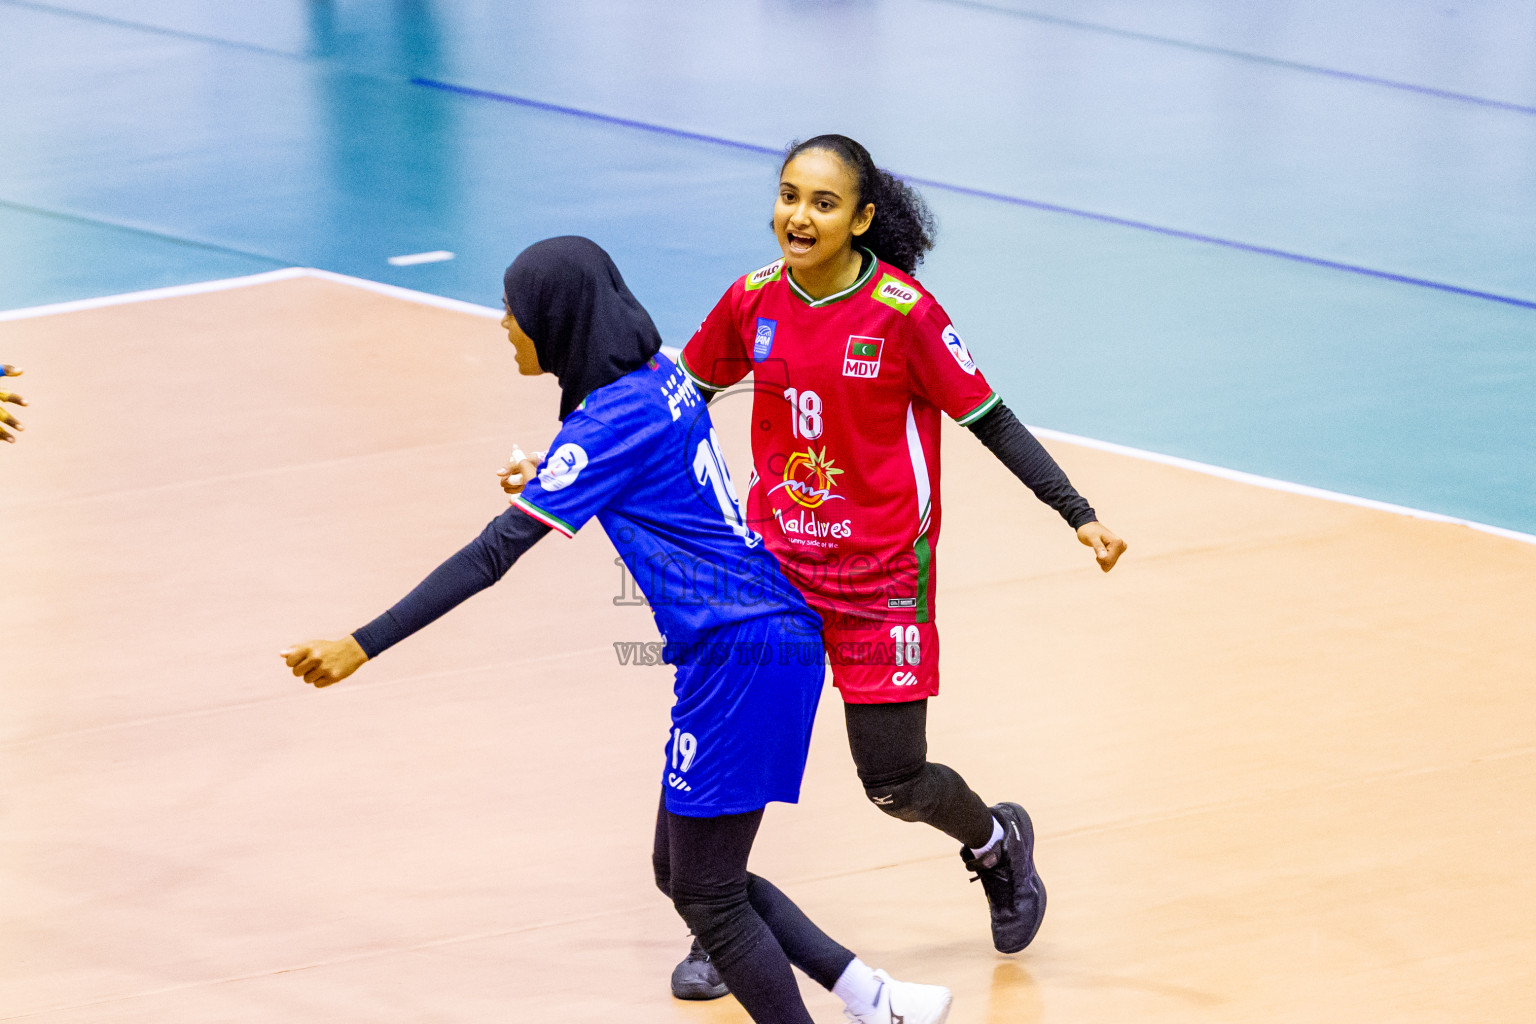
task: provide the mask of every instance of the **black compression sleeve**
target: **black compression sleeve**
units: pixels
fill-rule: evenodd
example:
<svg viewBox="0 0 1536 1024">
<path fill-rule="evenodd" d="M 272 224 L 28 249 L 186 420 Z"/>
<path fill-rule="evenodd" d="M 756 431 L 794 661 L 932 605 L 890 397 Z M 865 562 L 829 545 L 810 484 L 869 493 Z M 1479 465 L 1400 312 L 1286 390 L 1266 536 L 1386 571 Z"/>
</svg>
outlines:
<svg viewBox="0 0 1536 1024">
<path fill-rule="evenodd" d="M 515 507 L 509 508 L 489 523 L 479 536 L 435 569 L 426 579 L 386 612 L 352 634 L 370 659 L 434 621 L 470 597 L 500 580 L 518 558 L 551 529 Z"/>
<path fill-rule="evenodd" d="M 1027 428 L 1001 401 L 994 409 L 970 425 L 969 429 L 1043 502 L 1055 509 L 1074 530 L 1096 519 L 1096 514 L 1088 503 L 1075 489 L 1062 469 Z"/>
</svg>

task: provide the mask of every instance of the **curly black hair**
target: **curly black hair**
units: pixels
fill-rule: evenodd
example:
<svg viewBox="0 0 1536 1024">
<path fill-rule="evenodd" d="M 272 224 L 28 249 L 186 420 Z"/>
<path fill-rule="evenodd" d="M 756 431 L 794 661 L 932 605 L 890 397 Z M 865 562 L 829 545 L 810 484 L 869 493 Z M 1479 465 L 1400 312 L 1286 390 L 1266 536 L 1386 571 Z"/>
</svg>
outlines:
<svg viewBox="0 0 1536 1024">
<path fill-rule="evenodd" d="M 856 141 L 840 134 L 826 134 L 791 143 L 786 152 L 780 171 L 794 158 L 807 150 L 818 149 L 833 153 L 853 172 L 857 182 L 856 209 L 870 202 L 875 205 L 875 214 L 869 229 L 857 240 L 881 260 L 911 274 L 934 244 L 935 225 L 933 216 L 919 192 L 888 172 L 877 167 L 865 147 Z"/>
</svg>

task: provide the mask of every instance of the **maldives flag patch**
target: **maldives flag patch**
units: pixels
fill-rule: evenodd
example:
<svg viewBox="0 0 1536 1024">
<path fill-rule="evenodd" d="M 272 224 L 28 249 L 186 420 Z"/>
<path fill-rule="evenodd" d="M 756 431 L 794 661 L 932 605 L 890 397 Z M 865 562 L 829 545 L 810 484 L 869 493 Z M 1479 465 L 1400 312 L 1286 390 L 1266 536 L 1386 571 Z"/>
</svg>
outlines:
<svg viewBox="0 0 1536 1024">
<path fill-rule="evenodd" d="M 850 336 L 845 354 L 843 376 L 869 379 L 878 377 L 884 338 Z"/>
</svg>

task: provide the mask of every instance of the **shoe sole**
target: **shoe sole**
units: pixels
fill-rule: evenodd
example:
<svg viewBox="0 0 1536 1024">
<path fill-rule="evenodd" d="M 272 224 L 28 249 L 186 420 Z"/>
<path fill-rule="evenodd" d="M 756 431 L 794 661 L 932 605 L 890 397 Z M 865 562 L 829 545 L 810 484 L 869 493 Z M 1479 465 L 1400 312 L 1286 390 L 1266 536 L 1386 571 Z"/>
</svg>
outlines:
<svg viewBox="0 0 1536 1024">
<path fill-rule="evenodd" d="M 1018 826 L 1023 853 L 1030 866 L 1030 874 L 1027 883 L 1038 902 L 1038 909 L 1033 927 L 1022 943 L 1010 948 L 998 943 L 994 932 L 994 947 L 1007 955 L 1019 952 L 1027 947 L 1038 933 L 1045 914 L 1047 896 L 1043 882 L 1035 868 L 1033 860 L 1034 833 L 1031 819 L 1022 806 L 1014 803 L 1004 803 L 993 806 L 994 812 L 1001 812 L 1008 815 L 1012 823 Z"/>
<path fill-rule="evenodd" d="M 715 988 L 680 991 L 674 987 L 672 994 L 675 999 L 686 1001 L 707 1001 L 721 998 L 730 993 L 728 987 L 723 984 Z"/>
</svg>

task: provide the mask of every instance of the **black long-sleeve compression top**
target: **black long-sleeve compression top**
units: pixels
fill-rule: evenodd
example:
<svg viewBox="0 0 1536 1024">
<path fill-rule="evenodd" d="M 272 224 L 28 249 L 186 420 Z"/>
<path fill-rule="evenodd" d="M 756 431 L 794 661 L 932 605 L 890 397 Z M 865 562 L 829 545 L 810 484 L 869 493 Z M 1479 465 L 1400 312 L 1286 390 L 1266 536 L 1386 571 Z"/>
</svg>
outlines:
<svg viewBox="0 0 1536 1024">
<path fill-rule="evenodd" d="M 1055 509 L 1074 530 L 1096 519 L 1096 513 L 1086 500 L 1077 492 L 1060 466 L 1028 429 L 1002 402 L 968 427 L 995 456 L 1043 502 Z"/>
<path fill-rule="evenodd" d="M 470 597 L 500 580 L 517 560 L 537 541 L 550 532 L 550 528 L 515 508 L 509 508 L 489 523 L 479 536 L 444 562 L 414 589 L 387 611 L 352 634 L 370 659 L 439 618 Z"/>
</svg>

